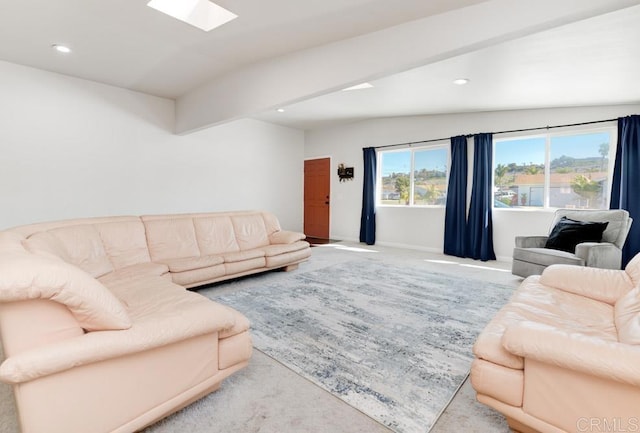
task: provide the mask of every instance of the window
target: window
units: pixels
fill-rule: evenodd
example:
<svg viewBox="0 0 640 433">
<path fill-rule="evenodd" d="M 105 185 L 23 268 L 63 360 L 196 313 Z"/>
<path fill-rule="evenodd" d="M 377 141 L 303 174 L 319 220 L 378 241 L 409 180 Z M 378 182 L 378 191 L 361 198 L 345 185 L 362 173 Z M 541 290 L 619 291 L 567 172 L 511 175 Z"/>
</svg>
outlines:
<svg viewBox="0 0 640 433">
<path fill-rule="evenodd" d="M 379 184 L 378 204 L 383 205 L 410 206 L 444 205 L 446 200 L 448 154 L 448 150 L 446 146 L 433 147 L 380 152 L 379 163 Z"/>
<path fill-rule="evenodd" d="M 532 137 L 530 138 L 494 141 L 494 208 L 496 201 L 510 207 L 529 206 L 542 207 L 544 203 L 545 164 L 546 144 L 546 137 Z"/>
<path fill-rule="evenodd" d="M 590 132 L 567 134 L 548 134 L 532 137 L 494 140 L 494 208 L 510 207 L 600 209 L 608 209 L 610 182 L 610 158 L 613 129 L 607 129 Z"/>
</svg>

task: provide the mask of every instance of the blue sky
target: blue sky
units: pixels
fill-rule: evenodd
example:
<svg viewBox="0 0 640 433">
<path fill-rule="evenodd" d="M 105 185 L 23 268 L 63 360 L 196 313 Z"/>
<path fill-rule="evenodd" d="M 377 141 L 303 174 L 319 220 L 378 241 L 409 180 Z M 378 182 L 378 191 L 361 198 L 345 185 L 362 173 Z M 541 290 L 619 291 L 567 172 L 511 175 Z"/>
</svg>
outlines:
<svg viewBox="0 0 640 433">
<path fill-rule="evenodd" d="M 424 151 L 415 151 L 415 169 L 419 170 L 423 168 L 430 170 L 436 169 L 443 170 L 448 167 L 448 148 L 437 148 Z M 382 154 L 382 177 L 387 176 L 393 173 L 408 173 L 411 169 L 410 150 L 403 150 L 405 151 L 390 152 Z"/>
<path fill-rule="evenodd" d="M 495 147 L 494 164 L 504 164 L 515 163 L 519 165 L 532 163 L 539 164 L 544 164 L 545 152 L 545 137 L 532 137 L 534 138 L 499 141 L 495 141 Z M 610 140 L 610 134 L 606 132 L 564 136 L 556 136 L 551 138 L 551 160 L 559 157 L 565 155 L 576 158 L 595 157 L 600 157 L 599 148 L 601 143 L 608 143 Z"/>
<path fill-rule="evenodd" d="M 545 136 L 522 139 L 514 139 L 495 142 L 495 157 L 494 164 L 507 164 L 512 163 L 529 165 L 531 163 L 544 164 L 545 154 Z M 608 143 L 611 135 L 607 132 L 598 132 L 578 135 L 554 136 L 551 140 L 551 160 L 564 155 L 576 158 L 595 157 L 600 157 L 599 148 L 601 143 Z M 402 151 L 386 152 L 382 154 L 382 177 L 387 176 L 393 173 L 409 173 L 411 165 L 410 156 L 411 150 L 407 149 Z M 436 168 L 441 169 L 448 165 L 448 146 L 443 148 L 437 148 L 426 151 L 416 151 L 416 169 L 425 168 L 429 170 Z"/>
</svg>

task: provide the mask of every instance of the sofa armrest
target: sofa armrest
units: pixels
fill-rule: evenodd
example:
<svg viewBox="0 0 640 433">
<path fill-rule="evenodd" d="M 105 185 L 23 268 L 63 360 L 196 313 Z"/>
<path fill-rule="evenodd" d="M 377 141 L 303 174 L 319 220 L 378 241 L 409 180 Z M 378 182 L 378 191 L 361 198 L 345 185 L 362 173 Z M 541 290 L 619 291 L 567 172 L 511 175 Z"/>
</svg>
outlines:
<svg viewBox="0 0 640 433">
<path fill-rule="evenodd" d="M 548 236 L 516 236 L 515 241 L 516 247 L 521 248 L 542 248 L 545 246 Z"/>
<path fill-rule="evenodd" d="M 269 240 L 270 244 L 291 244 L 306 238 L 306 235 L 303 233 L 288 231 L 278 231 L 273 233 L 269 236 Z"/>
<path fill-rule="evenodd" d="M 129 330 L 91 332 L 75 337 L 39 346 L 16 354 L 7 358 L 0 366 L 0 381 L 11 384 L 23 383 L 42 377 L 62 372 L 80 366 L 108 360 L 161 347 L 191 338 L 232 329 L 236 323 L 236 315 L 230 308 L 214 302 L 196 304 L 185 310 L 184 305 L 178 305 L 175 312 L 162 312 L 161 316 L 151 316 L 147 319 L 138 321 Z"/>
<path fill-rule="evenodd" d="M 585 263 L 585 266 L 599 268 L 619 270 L 621 268 L 622 250 L 613 244 L 605 242 L 585 242 L 577 245 L 575 251 L 576 256 L 583 259 Z"/>
<path fill-rule="evenodd" d="M 625 271 L 609 269 L 605 269 L 556 264 L 548 267 L 544 270 L 540 279 L 540 283 L 547 286 L 586 297 L 613 305 L 621 297 L 630 291 L 633 287 L 633 283 Z"/>
<path fill-rule="evenodd" d="M 551 326 L 532 322 L 520 322 L 519 324 L 509 327 L 502 338 L 503 347 L 508 351 L 525 359 L 525 376 L 526 374 L 526 359 L 532 359 L 570 370 L 577 371 L 606 379 L 630 384 L 634 386 L 640 386 L 640 346 L 624 344 L 616 341 L 607 341 L 599 338 L 573 332 L 567 332 Z"/>
</svg>

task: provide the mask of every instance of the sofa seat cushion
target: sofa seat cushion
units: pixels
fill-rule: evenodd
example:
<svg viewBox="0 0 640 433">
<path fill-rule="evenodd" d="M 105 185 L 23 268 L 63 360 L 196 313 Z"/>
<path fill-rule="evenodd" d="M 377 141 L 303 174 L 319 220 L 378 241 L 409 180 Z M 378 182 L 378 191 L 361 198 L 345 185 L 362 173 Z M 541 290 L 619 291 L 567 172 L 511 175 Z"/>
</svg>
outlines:
<svg viewBox="0 0 640 433">
<path fill-rule="evenodd" d="M 613 306 L 581 296 L 544 286 L 539 283 L 540 276 L 534 276 L 526 279 L 512 297 L 508 304 L 498 312 L 478 338 L 474 346 L 474 352 L 477 357 L 507 367 L 515 369 L 522 369 L 524 364 L 522 358 L 509 352 L 503 347 L 502 338 L 505 330 L 511 326 L 523 321 L 539 323 L 582 334 L 596 337 L 608 341 L 617 341 L 617 333 L 614 321 Z"/>
<path fill-rule="evenodd" d="M 211 332 L 231 329 L 235 323 L 235 316 L 232 309 L 214 302 L 203 296 L 188 290 L 164 278 L 158 277 L 137 277 L 110 282 L 106 287 L 125 305 L 133 323 L 133 327 L 140 326 L 144 323 L 157 323 L 159 327 L 163 322 L 168 321 L 172 323 L 171 329 L 178 329 L 184 334 L 175 336 L 180 339 L 192 337 Z M 196 327 L 197 332 L 189 328 Z"/>
<path fill-rule="evenodd" d="M 237 311 L 231 308 L 227 307 L 229 311 L 234 317 L 234 324 L 232 327 L 222 331 L 219 334 L 219 339 L 222 339 L 234 336 L 243 332 L 248 331 L 250 327 L 250 323 L 248 319 L 243 315 Z"/>
<path fill-rule="evenodd" d="M 224 370 L 228 368 L 232 368 L 234 369 L 248 361 L 252 354 L 253 348 L 251 334 L 247 331 L 218 341 L 218 360 L 219 362 L 218 367 L 220 370 Z"/>
<path fill-rule="evenodd" d="M 291 252 L 305 249 L 310 247 L 308 242 L 304 241 L 297 241 L 290 244 L 276 244 L 263 247 L 266 257 L 270 257 Z"/>
<path fill-rule="evenodd" d="M 170 272 L 174 273 L 206 268 L 213 266 L 222 264 L 224 260 L 222 256 L 214 255 L 207 255 L 203 256 L 181 258 L 160 260 L 159 263 L 163 263 L 167 265 Z"/>
<path fill-rule="evenodd" d="M 218 279 L 225 275 L 225 264 L 219 264 L 211 267 L 196 269 L 180 272 L 171 272 L 170 275 L 173 282 L 185 287 L 192 287 L 205 284 Z"/>
<path fill-rule="evenodd" d="M 472 364 L 471 371 L 471 379 L 473 387 L 479 394 L 487 395 L 507 404 L 516 407 L 521 407 L 523 403 L 524 387 L 524 371 L 519 369 L 512 369 L 487 361 L 480 359 L 475 359 Z"/>
<path fill-rule="evenodd" d="M 224 264 L 225 270 L 225 275 L 231 276 L 235 274 L 247 273 L 248 272 L 261 270 L 265 268 L 265 259 L 263 256 L 241 261 L 226 263 Z"/>
<path fill-rule="evenodd" d="M 269 240 L 271 244 L 290 244 L 304 239 L 307 237 L 304 233 L 288 231 L 278 231 L 273 233 L 269 236 Z"/>
<path fill-rule="evenodd" d="M 264 246 L 263 248 L 234 252 L 224 253 L 223 255 L 225 263 L 232 263 L 245 261 L 263 257 L 265 256 Z"/>
<path fill-rule="evenodd" d="M 552 249 L 542 248 L 520 248 L 516 247 L 513 251 L 513 260 L 517 260 L 547 266 L 554 264 L 564 264 L 584 266 L 584 260 L 569 252 Z"/>
<path fill-rule="evenodd" d="M 308 259 L 311 255 L 311 248 L 307 247 L 299 250 L 293 251 L 286 253 L 268 257 L 266 257 L 266 266 L 269 268 L 277 268 L 300 262 Z"/>
<path fill-rule="evenodd" d="M 124 267 L 102 276 L 97 279 L 104 284 L 105 284 L 112 280 L 132 278 L 142 276 L 161 276 L 167 274 L 169 271 L 168 265 L 161 263 L 156 263 L 149 262 L 145 263 L 140 263 Z"/>
</svg>

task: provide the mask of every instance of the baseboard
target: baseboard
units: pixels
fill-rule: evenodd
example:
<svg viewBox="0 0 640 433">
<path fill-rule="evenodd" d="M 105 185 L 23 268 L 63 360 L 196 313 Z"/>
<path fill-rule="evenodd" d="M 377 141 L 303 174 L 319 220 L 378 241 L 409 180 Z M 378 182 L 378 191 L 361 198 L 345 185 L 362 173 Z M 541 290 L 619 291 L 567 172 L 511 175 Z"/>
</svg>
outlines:
<svg viewBox="0 0 640 433">
<path fill-rule="evenodd" d="M 513 261 L 511 256 L 497 256 L 497 261 L 505 262 L 510 263 Z"/>
<path fill-rule="evenodd" d="M 382 241 L 384 242 L 377 242 L 377 245 L 385 246 L 390 247 L 407 249 L 419 251 L 429 252 L 431 253 L 442 254 L 443 252 L 441 248 L 425 247 L 417 245 L 405 244 L 401 243 L 389 242 Z"/>
<path fill-rule="evenodd" d="M 382 241 L 378 241 L 373 247 L 377 245 L 388 247 L 400 248 L 439 254 L 443 254 L 442 248 L 425 247 L 417 245 L 400 243 Z M 497 256 L 496 260 L 501 262 L 512 263 L 512 256 Z M 341 239 L 344 241 L 359 243 L 359 239 L 350 238 L 346 237 L 336 237 L 337 239 Z"/>
</svg>

